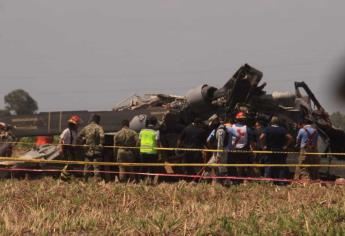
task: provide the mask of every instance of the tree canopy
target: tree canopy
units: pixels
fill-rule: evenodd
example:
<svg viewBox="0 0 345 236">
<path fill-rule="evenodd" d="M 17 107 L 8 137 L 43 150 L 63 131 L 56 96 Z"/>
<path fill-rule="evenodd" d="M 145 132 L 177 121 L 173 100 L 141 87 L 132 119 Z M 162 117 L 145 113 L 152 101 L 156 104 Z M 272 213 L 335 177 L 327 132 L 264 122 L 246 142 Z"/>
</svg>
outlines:
<svg viewBox="0 0 345 236">
<path fill-rule="evenodd" d="M 6 110 L 7 110 L 12 113 L 18 115 L 24 115 L 33 114 L 38 110 L 38 106 L 36 101 L 29 95 L 29 93 L 24 90 L 20 89 L 18 89 L 11 92 L 4 97 L 5 104 L 6 106 Z"/>
</svg>

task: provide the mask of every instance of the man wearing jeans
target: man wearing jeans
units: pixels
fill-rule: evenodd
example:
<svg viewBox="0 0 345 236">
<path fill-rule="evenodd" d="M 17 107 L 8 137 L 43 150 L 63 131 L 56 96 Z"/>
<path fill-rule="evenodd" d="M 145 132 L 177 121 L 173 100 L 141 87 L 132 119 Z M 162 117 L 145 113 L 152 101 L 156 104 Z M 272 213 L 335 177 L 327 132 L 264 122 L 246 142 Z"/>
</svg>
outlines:
<svg viewBox="0 0 345 236">
<path fill-rule="evenodd" d="M 304 127 L 299 130 L 296 143 L 300 147 L 299 164 L 312 164 L 310 165 L 320 164 L 320 155 L 308 155 L 307 153 L 317 153 L 318 132 L 314 127 L 312 127 L 313 122 L 307 118 L 304 123 Z M 308 179 L 315 180 L 319 179 L 319 167 L 301 167 L 297 166 L 295 173 L 295 179 Z"/>
<path fill-rule="evenodd" d="M 261 145 L 263 149 L 275 152 L 279 152 L 286 151 L 289 146 L 292 142 L 292 137 L 282 125 L 281 127 L 278 117 L 274 116 L 271 120 L 271 125 L 264 129 L 264 130 L 260 137 Z M 269 178 L 287 178 L 287 171 L 288 171 L 286 167 L 265 167 L 264 177 Z M 286 154 L 278 153 L 273 153 L 265 156 L 264 164 L 286 164 L 286 160 L 287 156 Z"/>
</svg>

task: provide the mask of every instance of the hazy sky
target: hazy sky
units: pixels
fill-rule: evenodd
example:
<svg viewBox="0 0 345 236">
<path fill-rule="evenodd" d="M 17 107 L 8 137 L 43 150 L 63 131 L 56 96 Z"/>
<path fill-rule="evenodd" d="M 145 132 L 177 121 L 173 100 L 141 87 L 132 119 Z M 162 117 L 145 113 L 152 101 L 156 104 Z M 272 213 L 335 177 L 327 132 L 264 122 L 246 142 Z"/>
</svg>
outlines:
<svg viewBox="0 0 345 236">
<path fill-rule="evenodd" d="M 67 110 L 97 110 L 110 109 L 119 101 L 134 93 L 142 94 L 152 92 L 159 92 L 183 95 L 188 89 L 206 83 L 216 86 L 222 86 L 239 66 L 247 62 L 264 72 L 264 81 L 268 82 L 267 91 L 293 91 L 293 81 L 306 81 L 328 110 L 334 111 L 340 108 L 330 99 L 331 94 L 327 87 L 332 71 L 345 53 L 345 0 L 339 0 L 153 0 L 0 0 L 0 107 L 4 106 L 2 97 L 13 89 L 22 88 L 28 91 L 39 103 L 40 111 Z"/>
</svg>

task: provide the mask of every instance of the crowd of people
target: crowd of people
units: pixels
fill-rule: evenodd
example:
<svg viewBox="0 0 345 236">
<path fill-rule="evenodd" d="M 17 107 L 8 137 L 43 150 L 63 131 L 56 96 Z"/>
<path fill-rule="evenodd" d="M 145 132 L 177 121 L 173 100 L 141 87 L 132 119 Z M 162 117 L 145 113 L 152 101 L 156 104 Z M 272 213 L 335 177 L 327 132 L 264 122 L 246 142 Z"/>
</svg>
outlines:
<svg viewBox="0 0 345 236">
<path fill-rule="evenodd" d="M 198 163 L 221 164 L 232 164 L 236 165 L 247 164 L 276 164 L 281 165 L 287 163 L 287 151 L 296 146 L 300 152 L 297 164 L 320 164 L 320 157 L 316 155 L 308 155 L 308 153 L 317 151 L 317 142 L 319 137 L 317 129 L 312 126 L 313 121 L 306 119 L 302 124 L 298 124 L 297 136 L 294 138 L 280 119 L 273 115 L 268 125 L 258 119 L 253 127 L 249 125 L 246 112 L 239 112 L 233 117 L 221 117 L 214 115 L 208 120 L 208 124 L 197 118 L 190 124 L 182 129 L 177 135 L 175 158 L 179 163 L 191 164 Z M 165 148 L 163 140 L 164 132 L 155 117 L 148 117 L 145 128 L 138 133 L 130 129 L 129 120 L 123 120 L 121 129 L 114 136 L 114 159 L 120 163 L 161 163 L 169 161 L 164 154 L 167 150 L 160 150 L 161 146 Z M 78 132 L 78 126 L 81 119 L 77 116 L 72 116 L 68 122 L 68 126 L 60 136 L 61 151 L 66 160 L 76 160 L 74 144 L 82 144 L 84 148 L 84 160 L 92 165 L 84 165 L 84 177 L 88 178 L 91 172 L 94 177 L 99 177 L 99 166 L 91 163 L 102 161 L 103 146 L 105 137 L 103 129 L 100 124 L 101 116 L 93 115 L 89 124 Z M 185 175 L 195 176 L 204 175 L 242 177 L 257 177 L 261 176 L 266 178 L 281 179 L 290 178 L 289 169 L 283 166 L 269 166 L 262 168 L 249 167 L 244 165 L 231 167 L 226 166 L 212 167 L 200 167 L 189 165 L 182 167 L 177 167 L 171 170 Z M 157 173 L 162 171 L 159 167 L 147 165 L 140 167 L 119 165 L 119 181 L 137 180 L 135 173 Z M 310 179 L 315 180 L 319 179 L 319 168 L 315 167 L 302 168 L 296 166 L 294 179 Z M 61 178 L 66 179 L 70 178 L 69 168 L 67 164 L 62 171 Z M 202 151 L 210 148 L 214 153 Z M 258 153 L 254 151 L 272 151 L 270 152 Z"/>
<path fill-rule="evenodd" d="M 223 177 L 227 176 L 243 178 L 248 177 L 262 177 L 276 179 L 284 179 L 289 178 L 318 180 L 319 176 L 319 167 L 296 167 L 292 177 L 288 168 L 283 166 L 249 167 L 245 164 L 283 165 L 287 163 L 288 151 L 299 149 L 298 163 L 293 164 L 320 164 L 320 156 L 307 154 L 317 152 L 317 146 L 319 135 L 311 120 L 306 119 L 300 124 L 296 124 L 296 138 L 291 134 L 284 122 L 274 115 L 268 123 L 258 118 L 253 126 L 253 121 L 249 122 L 246 112 L 239 112 L 232 117 L 221 117 L 214 115 L 209 118 L 207 123 L 196 117 L 193 122 L 185 127 L 173 123 L 173 128 L 169 130 L 154 117 L 147 117 L 146 127 L 138 133 L 131 129 L 128 120 L 122 120 L 122 127 L 114 136 L 114 160 L 120 163 L 145 163 L 142 167 L 119 165 L 119 181 L 125 181 L 139 179 L 134 173 L 160 173 L 164 171 L 171 173 L 177 173 L 192 176 L 199 176 L 203 175 Z M 87 164 L 83 168 L 83 174 L 85 179 L 91 176 L 100 178 L 100 165 L 91 163 L 104 161 L 104 151 L 105 135 L 101 123 L 101 117 L 95 113 L 91 118 L 89 123 L 79 131 L 81 120 L 76 114 L 68 119 L 68 126 L 61 134 L 59 140 L 59 149 L 64 159 L 71 161 L 80 160 L 82 155 Z M 11 156 L 13 146 L 11 142 L 15 141 L 11 128 L 4 123 L 0 123 L 0 140 L 2 144 L 7 143 L 9 145 L 2 145 L 2 156 Z M 213 164 L 231 164 L 235 166 L 201 167 L 189 165 L 181 167 L 164 167 L 150 166 L 150 163 L 163 163 L 165 162 L 176 162 L 186 164 L 204 163 Z M 61 178 L 66 180 L 70 179 L 72 165 L 65 165 L 61 173 Z M 174 151 L 168 150 L 162 150 L 159 148 L 178 148 Z M 82 154 L 76 150 L 82 145 Z"/>
</svg>

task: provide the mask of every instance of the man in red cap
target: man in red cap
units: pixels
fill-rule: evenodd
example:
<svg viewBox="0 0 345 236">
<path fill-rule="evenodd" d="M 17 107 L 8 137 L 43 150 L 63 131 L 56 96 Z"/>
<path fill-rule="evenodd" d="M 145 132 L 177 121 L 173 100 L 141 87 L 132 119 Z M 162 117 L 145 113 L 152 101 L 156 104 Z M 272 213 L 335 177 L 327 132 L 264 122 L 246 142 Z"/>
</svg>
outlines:
<svg viewBox="0 0 345 236">
<path fill-rule="evenodd" d="M 61 153 L 65 160 L 72 161 L 76 160 L 75 148 L 74 144 L 75 146 L 77 139 L 78 126 L 80 123 L 80 117 L 75 115 L 68 120 L 68 127 L 61 133 L 59 143 L 60 143 Z M 68 172 L 69 166 L 70 165 L 65 165 L 62 172 L 61 173 L 61 179 L 66 180 L 70 179 L 70 173 Z"/>
<path fill-rule="evenodd" d="M 246 125 L 247 115 L 245 112 L 240 112 L 235 115 L 236 120 L 235 124 L 232 125 L 232 127 L 235 131 L 237 135 L 232 137 L 232 145 L 231 149 L 235 152 L 229 152 L 229 163 L 234 164 L 248 164 L 252 163 L 252 154 L 248 151 L 252 149 L 253 144 L 252 139 L 253 141 L 253 134 L 251 129 Z M 237 167 L 233 169 L 233 175 L 240 177 L 251 176 L 252 170 L 251 168 L 241 167 Z"/>
</svg>

